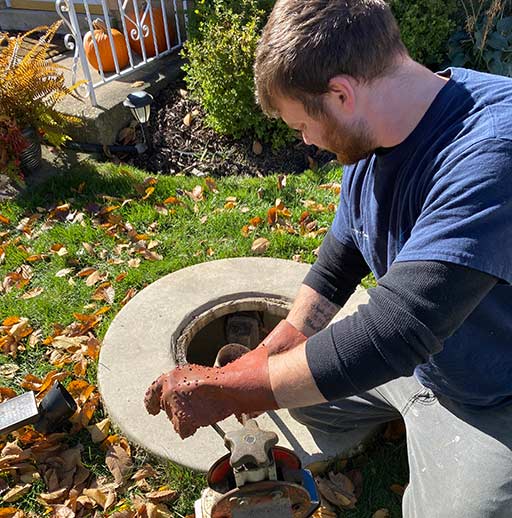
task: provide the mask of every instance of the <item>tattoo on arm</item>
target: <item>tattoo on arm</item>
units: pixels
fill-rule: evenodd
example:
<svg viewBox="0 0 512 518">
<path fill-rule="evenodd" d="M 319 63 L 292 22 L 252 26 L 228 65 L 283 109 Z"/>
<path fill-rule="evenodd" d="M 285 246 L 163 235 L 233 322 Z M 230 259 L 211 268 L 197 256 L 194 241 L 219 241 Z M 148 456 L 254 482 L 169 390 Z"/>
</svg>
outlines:
<svg viewBox="0 0 512 518">
<path fill-rule="evenodd" d="M 303 317 L 304 326 L 306 327 L 314 333 L 316 333 L 324 329 L 338 311 L 339 307 L 325 299 L 312 303 L 307 314 Z"/>
</svg>

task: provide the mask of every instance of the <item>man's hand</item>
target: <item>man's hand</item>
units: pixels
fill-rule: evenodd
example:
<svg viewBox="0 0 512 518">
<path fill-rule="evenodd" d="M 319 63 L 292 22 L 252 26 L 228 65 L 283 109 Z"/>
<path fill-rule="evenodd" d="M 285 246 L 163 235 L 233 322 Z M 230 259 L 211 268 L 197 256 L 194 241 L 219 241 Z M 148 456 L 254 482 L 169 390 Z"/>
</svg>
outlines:
<svg viewBox="0 0 512 518">
<path fill-rule="evenodd" d="M 176 368 L 168 373 L 161 375 L 148 389 L 145 396 L 145 404 L 149 414 L 156 415 L 163 409 L 171 421 L 177 433 L 183 438 L 193 435 L 198 428 L 218 422 L 232 414 L 239 414 L 274 409 L 278 408 L 271 387 L 268 370 L 268 349 L 263 345 L 224 367 L 207 367 L 191 364 Z"/>
</svg>

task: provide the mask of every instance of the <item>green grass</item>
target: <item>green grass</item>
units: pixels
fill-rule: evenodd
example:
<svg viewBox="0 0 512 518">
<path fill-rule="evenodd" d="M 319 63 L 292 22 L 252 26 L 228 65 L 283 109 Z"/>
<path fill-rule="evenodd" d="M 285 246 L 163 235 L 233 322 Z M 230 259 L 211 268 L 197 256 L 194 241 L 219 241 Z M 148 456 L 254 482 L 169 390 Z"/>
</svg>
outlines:
<svg viewBox="0 0 512 518">
<path fill-rule="evenodd" d="M 147 174 L 126 166 L 81 165 L 55 177 L 0 207 L 0 213 L 11 221 L 0 226 L 4 241 L 11 240 L 11 244 L 4 246 L 5 259 L 0 266 L 0 282 L 9 274 L 27 263 L 27 256 L 45 254 L 45 259 L 30 263 L 33 275 L 27 286 L 0 294 L 0 321 L 9 316 L 27 317 L 35 330 L 41 330 L 43 338 L 52 333 L 55 324 L 66 326 L 75 321 L 74 313 L 91 313 L 107 303 L 90 300 L 98 285 L 89 286 L 76 273 L 86 267 L 98 268 L 115 289 L 115 299 L 95 331 L 100 339 L 121 307 L 121 301 L 130 288 L 141 289 L 167 274 L 197 263 L 231 257 L 250 256 L 253 239 L 261 237 L 269 238 L 270 244 L 265 255 L 289 259 L 298 254 L 304 262 L 312 263 L 315 259 L 314 251 L 321 243 L 322 235 L 308 237 L 275 231 L 266 221 L 267 212 L 279 197 L 291 212 L 290 223 L 297 230 L 300 216 L 305 211 L 304 200 L 312 200 L 324 206 L 338 202 L 338 196 L 330 190 L 320 189 L 318 185 L 340 180 L 341 172 L 337 167 L 288 177 L 286 187 L 279 191 L 276 175 L 261 179 L 230 177 L 216 180 L 218 192 L 207 190 L 204 177 L 158 177 L 153 192 L 144 200 L 144 189 L 149 187 Z M 405 445 L 380 443 L 361 461 L 364 478 L 364 491 L 356 510 L 343 512 L 343 516 L 358 518 L 371 516 L 378 508 L 387 507 L 395 518 L 401 516 L 399 497 L 390 492 L 389 486 L 394 483 L 404 484 L 407 479 Z M 139 449 L 135 449 L 136 467 L 148 462 L 158 466 L 160 477 L 155 483 L 157 487 L 166 484 L 182 492 L 173 509 L 179 517 L 193 512 L 193 503 L 206 483 L 203 476 L 171 464 L 159 464 Z M 0 384 L 22 393 L 21 382 L 27 373 L 42 377 L 55 368 L 48 363 L 45 346 L 39 344 L 20 352 L 16 359 L 0 353 L 0 364 L 17 362 L 20 369 L 12 379 L 0 379 Z M 97 476 L 109 474 L 104 463 L 104 451 L 90 441 L 88 433 L 84 430 L 70 439 L 71 446 L 79 442 L 85 447 L 82 456 L 85 465 Z M 128 251 L 133 245 L 125 228 L 133 228 L 136 234 L 147 234 L 149 239 L 159 242 L 153 250 L 163 257 L 153 262 Z M 48 215 L 57 205 L 70 204 L 69 213 L 80 215 L 78 221 L 53 221 L 46 226 Z M 41 512 L 34 495 L 45 489 L 38 484 L 17 505 L 27 511 Z M 101 208 L 118 206 L 109 213 L 125 227 L 109 228 L 97 213 Z M 319 227 L 329 227 L 334 215 L 333 210 L 311 213 Z M 15 228 L 25 218 L 40 214 L 29 235 Z M 186 193 L 198 185 L 204 186 L 204 200 L 196 203 Z M 257 216 L 264 222 L 245 237 L 240 230 Z M 158 207 L 170 196 L 178 198 L 180 205 L 166 205 L 169 214 L 161 214 Z M 42 294 L 24 301 L 20 295 L 35 288 L 43 288 Z M 96 365 L 91 364 L 86 376 L 90 383 L 95 383 Z M 60 256 L 50 251 L 53 245 L 63 245 L 68 253 Z M 138 256 L 141 260 L 139 268 L 128 268 L 127 260 Z M 225 208 L 227 197 L 237 197 L 237 207 Z M 73 271 L 64 277 L 56 277 L 56 272 L 69 267 Z M 101 407 L 94 417 L 99 421 L 103 416 Z M 84 248 L 83 243 L 91 244 L 93 254 Z M 115 280 L 122 272 L 127 274 L 121 281 Z M 369 277 L 363 285 L 372 285 L 374 281 Z"/>
</svg>

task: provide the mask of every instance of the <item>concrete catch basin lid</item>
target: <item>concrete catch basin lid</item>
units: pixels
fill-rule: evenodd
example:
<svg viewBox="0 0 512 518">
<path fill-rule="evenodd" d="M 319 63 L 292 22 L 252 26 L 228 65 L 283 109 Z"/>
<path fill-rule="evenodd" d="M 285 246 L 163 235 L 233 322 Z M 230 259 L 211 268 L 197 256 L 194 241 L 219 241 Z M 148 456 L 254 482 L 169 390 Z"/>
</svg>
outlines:
<svg viewBox="0 0 512 518">
<path fill-rule="evenodd" d="M 195 265 L 172 273 L 151 284 L 139 293 L 118 313 L 106 334 L 99 358 L 98 375 L 99 386 L 106 408 L 112 419 L 129 439 L 158 456 L 199 471 L 207 471 L 212 464 L 227 452 L 221 438 L 211 427 L 199 429 L 193 437 L 183 440 L 176 434 L 164 412 L 152 417 L 146 412 L 143 402 L 145 391 L 156 377 L 178 365 L 176 343 L 185 331 L 191 338 L 202 326 L 202 314 L 221 315 L 240 310 L 240 301 L 253 301 L 257 310 L 261 310 L 261 304 L 276 308 L 280 318 L 286 314 L 310 266 L 291 261 L 268 258 L 238 258 L 214 261 Z M 293 449 L 305 465 L 355 452 L 367 436 L 367 432 L 356 431 L 333 437 L 325 433 L 311 431 L 294 420 L 285 409 L 265 414 L 257 418 L 260 428 L 275 431 L 280 438 L 279 445 Z M 368 300 L 365 290 L 357 290 L 335 319 L 343 318 Z M 233 416 L 220 423 L 225 432 L 241 426 Z"/>
</svg>

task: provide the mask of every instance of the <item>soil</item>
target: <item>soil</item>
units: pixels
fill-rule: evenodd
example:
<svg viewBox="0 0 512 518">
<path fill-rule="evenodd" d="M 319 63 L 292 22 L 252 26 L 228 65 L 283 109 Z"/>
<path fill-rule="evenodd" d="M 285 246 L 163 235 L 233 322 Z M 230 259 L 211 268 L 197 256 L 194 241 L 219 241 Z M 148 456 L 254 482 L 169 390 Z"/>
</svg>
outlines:
<svg viewBox="0 0 512 518">
<path fill-rule="evenodd" d="M 206 125 L 203 111 L 188 95 L 183 84 L 178 83 L 160 93 L 153 102 L 151 114 L 146 133 L 150 147 L 150 151 L 129 160 L 132 164 L 148 171 L 166 174 L 191 173 L 199 176 L 208 174 L 217 176 L 236 175 L 260 176 L 275 173 L 299 173 L 309 168 L 314 169 L 332 160 L 335 156 L 314 146 L 306 146 L 300 139 L 278 151 L 273 151 L 270 145 L 263 144 L 261 149 L 251 138 L 243 138 L 238 140 L 218 134 Z M 186 116 L 192 118 L 188 126 L 184 121 Z"/>
</svg>

